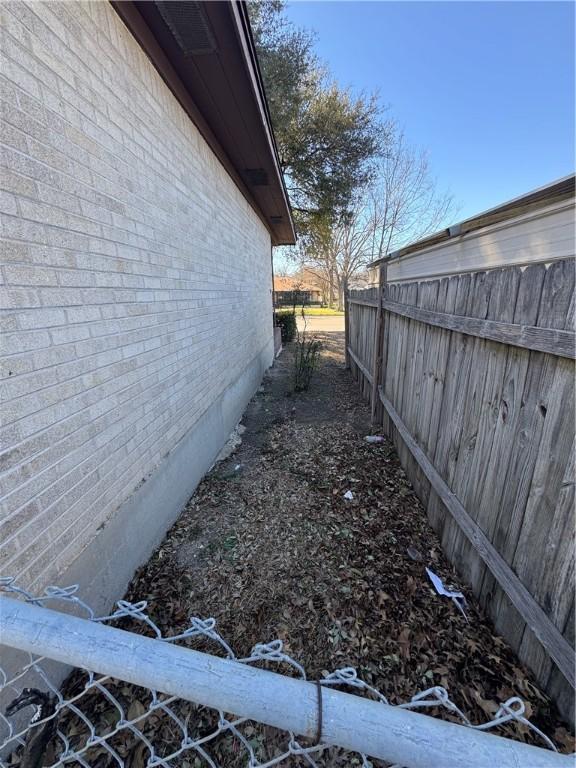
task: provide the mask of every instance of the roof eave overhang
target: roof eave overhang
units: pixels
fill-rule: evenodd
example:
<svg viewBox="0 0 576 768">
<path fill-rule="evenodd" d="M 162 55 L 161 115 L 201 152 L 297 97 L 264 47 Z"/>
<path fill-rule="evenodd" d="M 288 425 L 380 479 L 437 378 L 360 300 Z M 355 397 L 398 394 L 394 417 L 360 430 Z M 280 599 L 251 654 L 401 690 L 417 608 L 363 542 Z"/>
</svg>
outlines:
<svg viewBox="0 0 576 768">
<path fill-rule="evenodd" d="M 224 2 L 185 2 L 177 4 L 179 12 L 168 26 L 156 3 L 137 0 L 111 0 L 113 7 L 147 55 L 163 79 L 268 230 L 274 245 L 294 245 L 296 238 L 293 220 L 282 174 L 244 0 L 228 0 Z M 197 54 L 184 51 L 179 40 L 187 36 L 185 6 L 200 12 L 214 44 L 214 50 Z"/>
</svg>

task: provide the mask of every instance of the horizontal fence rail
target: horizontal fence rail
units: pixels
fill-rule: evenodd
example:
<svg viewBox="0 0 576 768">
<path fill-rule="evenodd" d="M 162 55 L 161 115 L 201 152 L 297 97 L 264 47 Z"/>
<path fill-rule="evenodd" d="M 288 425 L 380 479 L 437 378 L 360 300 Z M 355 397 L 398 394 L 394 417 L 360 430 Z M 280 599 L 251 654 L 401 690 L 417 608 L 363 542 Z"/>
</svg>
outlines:
<svg viewBox="0 0 576 768">
<path fill-rule="evenodd" d="M 347 305 L 347 360 L 366 398 L 370 399 L 375 420 L 395 442 L 399 457 L 439 536 L 445 553 L 470 585 L 496 626 L 569 719 L 573 718 L 575 674 L 574 665 L 574 451 L 575 263 L 573 259 L 454 275 L 440 279 L 386 283 L 380 300 L 376 289 L 349 291 Z M 386 281 L 387 264 L 383 263 L 380 276 Z"/>
<path fill-rule="evenodd" d="M 522 325 L 448 314 L 424 309 L 384 299 L 381 306 L 389 312 L 442 328 L 530 350 L 546 352 L 571 359 L 576 359 L 576 335 L 573 331 Z M 356 299 L 349 299 L 350 304 L 377 308 L 378 301 L 364 301 Z"/>
<path fill-rule="evenodd" d="M 348 352 L 351 358 L 355 364 L 362 373 L 369 383 L 372 383 L 373 378 L 371 373 L 367 369 L 356 355 L 352 348 L 348 346 Z"/>
<path fill-rule="evenodd" d="M 106 625 L 102 621 L 81 618 L 9 597 L 0 598 L 0 627 L 3 644 L 32 654 L 31 668 L 47 658 L 219 710 L 221 714 L 218 733 L 230 730 L 236 735 L 241 721 L 231 722 L 225 712 L 312 738 L 316 745 L 307 750 L 292 739 L 292 755 L 302 754 L 312 767 L 314 752 L 333 745 L 409 768 L 462 768 L 483 768 L 488 765 L 515 768 L 521 765 L 542 768 L 572 765 L 572 757 L 485 733 L 485 728 L 515 719 L 533 728 L 517 706 L 518 700 L 510 700 L 487 726 L 464 726 L 420 714 L 412 709 L 442 705 L 442 689 L 431 689 L 404 706 L 389 706 L 381 695 L 378 702 L 337 690 L 333 686 L 346 684 L 375 691 L 357 679 L 350 669 L 321 681 L 321 685 L 250 666 L 251 661 L 287 661 L 301 670 L 297 664 L 283 654 L 279 645 L 263 647 L 249 659 L 222 658 L 176 645 L 167 638 L 145 636 Z M 121 610 L 107 619 L 117 616 L 136 616 L 155 628 L 144 612 L 145 603 L 134 604 L 120 603 Z M 124 712 L 116 700 L 112 699 L 122 714 L 114 732 L 129 725 L 131 734 L 143 735 L 137 728 L 144 715 L 140 709 L 134 723 L 126 722 Z M 187 736 L 179 753 L 191 747 L 210 765 L 214 765 L 202 746 L 209 738 L 195 742 Z M 107 747 L 109 756 L 117 755 L 106 742 L 109 736 L 98 736 L 91 725 L 92 735 L 85 750 L 96 746 Z M 199 633 L 218 639 L 211 623 L 194 620 Z M 156 755 L 151 744 L 144 739 L 152 765 L 168 765 L 168 759 Z M 169 711 L 172 700 L 162 702 L 155 693 L 153 709 Z M 71 749 L 63 757 L 89 764 Z M 73 702 L 61 701 L 81 714 L 78 695 Z M 92 675 L 85 690 L 103 686 Z M 444 705 L 455 715 L 460 711 L 444 696 Z M 42 729 L 46 722 L 37 718 L 32 728 Z M 71 598 L 71 590 L 61 590 L 61 596 Z M 251 755 L 250 765 L 262 766 Z M 277 759 L 265 765 L 278 764 Z"/>
</svg>

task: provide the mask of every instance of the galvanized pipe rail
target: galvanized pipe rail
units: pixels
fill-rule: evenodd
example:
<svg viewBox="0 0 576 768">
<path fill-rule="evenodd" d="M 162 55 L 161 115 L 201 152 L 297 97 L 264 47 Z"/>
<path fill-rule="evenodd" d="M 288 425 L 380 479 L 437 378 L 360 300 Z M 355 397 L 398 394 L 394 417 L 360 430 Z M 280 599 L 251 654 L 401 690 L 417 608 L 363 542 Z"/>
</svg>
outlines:
<svg viewBox="0 0 576 768">
<path fill-rule="evenodd" d="M 312 738 L 318 737 L 318 690 L 315 684 L 181 647 L 4 596 L 0 601 L 0 638 L 5 645 L 142 686 Z M 501 768 L 551 768 L 572 765 L 574 758 L 403 709 L 324 687 L 322 693 L 322 743 L 338 746 L 411 768 L 485 768 L 492 765 Z"/>
</svg>

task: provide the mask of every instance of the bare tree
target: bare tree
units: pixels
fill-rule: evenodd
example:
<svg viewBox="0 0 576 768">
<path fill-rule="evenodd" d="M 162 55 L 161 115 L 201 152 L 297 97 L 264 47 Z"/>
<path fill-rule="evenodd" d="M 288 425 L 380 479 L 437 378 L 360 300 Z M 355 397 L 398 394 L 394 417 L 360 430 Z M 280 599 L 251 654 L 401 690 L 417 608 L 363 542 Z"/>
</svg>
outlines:
<svg viewBox="0 0 576 768">
<path fill-rule="evenodd" d="M 343 308 L 345 287 L 356 274 L 365 267 L 372 257 L 372 246 L 375 231 L 382 226 L 382 213 L 377 207 L 368 205 L 369 199 L 363 195 L 356 202 L 353 208 L 346 215 L 341 217 L 339 223 L 332 227 L 327 231 L 312 234 L 303 245 L 302 252 L 305 265 L 315 269 L 326 278 L 329 283 L 335 290 L 339 309 Z"/>
<path fill-rule="evenodd" d="M 374 212 L 374 219 L 380 222 L 374 228 L 374 236 L 372 244 L 372 259 L 380 258 L 403 245 L 425 237 L 439 229 L 457 213 L 452 195 L 438 192 L 436 181 L 431 174 L 427 151 L 415 149 L 407 145 L 403 132 L 396 129 L 391 151 L 381 160 L 376 182 L 368 194 L 369 200 L 368 204 Z"/>
<path fill-rule="evenodd" d="M 300 240 L 296 256 L 302 266 L 314 269 L 329 285 L 330 304 L 337 292 L 339 308 L 343 306 L 344 287 L 370 263 L 406 243 L 420 239 L 437 230 L 456 213 L 452 195 L 440 193 L 430 171 L 427 153 L 408 146 L 402 132 L 396 129 L 390 152 L 380 161 L 375 180 L 358 194 L 350 210 L 340 216 L 336 225 L 315 228 Z"/>
</svg>

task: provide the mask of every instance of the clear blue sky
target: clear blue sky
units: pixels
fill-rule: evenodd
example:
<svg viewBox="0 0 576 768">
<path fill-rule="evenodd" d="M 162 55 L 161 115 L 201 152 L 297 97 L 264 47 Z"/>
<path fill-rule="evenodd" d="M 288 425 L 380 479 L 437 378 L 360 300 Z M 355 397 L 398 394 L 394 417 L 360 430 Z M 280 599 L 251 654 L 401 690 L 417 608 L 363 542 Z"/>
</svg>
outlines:
<svg viewBox="0 0 576 768">
<path fill-rule="evenodd" d="M 287 16 L 297 24 L 317 31 L 317 52 L 340 82 L 356 90 L 379 91 L 382 103 L 389 106 L 389 114 L 403 125 L 410 142 L 429 149 L 433 172 L 441 188 L 451 190 L 461 208 L 456 216 L 460 220 L 574 171 L 574 4 L 565 2 L 315 2 L 299 0 L 288 2 Z"/>
</svg>

